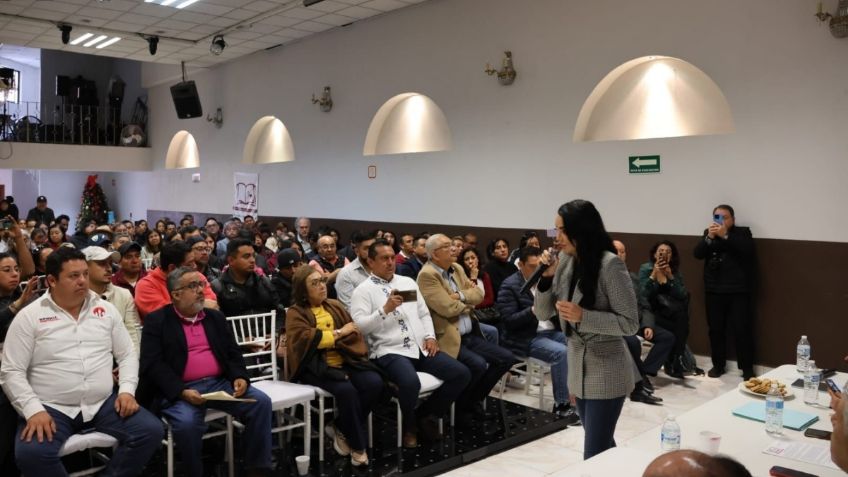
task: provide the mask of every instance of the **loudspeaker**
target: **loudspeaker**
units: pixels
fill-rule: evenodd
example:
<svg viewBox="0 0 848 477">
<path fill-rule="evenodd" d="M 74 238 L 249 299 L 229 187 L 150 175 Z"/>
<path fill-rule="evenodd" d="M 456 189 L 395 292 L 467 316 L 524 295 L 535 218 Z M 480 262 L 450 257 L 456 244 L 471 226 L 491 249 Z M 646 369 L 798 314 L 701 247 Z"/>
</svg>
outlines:
<svg viewBox="0 0 848 477">
<path fill-rule="evenodd" d="M 70 78 L 68 76 L 56 75 L 56 96 L 66 97 L 70 96 L 71 82 Z"/>
<path fill-rule="evenodd" d="M 185 119 L 198 117 L 202 117 L 203 113 L 196 86 L 195 81 L 185 81 L 172 86 L 170 90 L 177 114 L 179 119 Z"/>
</svg>

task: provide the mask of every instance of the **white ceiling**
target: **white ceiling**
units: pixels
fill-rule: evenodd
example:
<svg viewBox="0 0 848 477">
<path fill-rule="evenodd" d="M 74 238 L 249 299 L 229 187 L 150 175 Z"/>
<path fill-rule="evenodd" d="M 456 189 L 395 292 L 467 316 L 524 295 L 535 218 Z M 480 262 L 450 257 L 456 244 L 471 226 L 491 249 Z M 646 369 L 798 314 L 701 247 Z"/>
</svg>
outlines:
<svg viewBox="0 0 848 477">
<path fill-rule="evenodd" d="M 138 0 L 0 0 L 0 43 L 171 64 L 177 64 L 183 61 L 192 66 L 207 67 L 272 47 L 292 42 L 302 38 L 413 4 L 420 3 L 426 0 L 325 0 L 306 8 L 301 0 L 201 0 L 183 9 L 174 8 L 178 1 L 167 7 Z M 87 32 L 121 37 L 121 41 L 102 49 L 62 44 L 60 32 L 56 25 L 61 23 L 72 25 L 71 40 Z M 227 46 L 222 55 L 214 56 L 209 51 L 212 36 L 223 32 Z M 148 42 L 138 34 L 160 37 L 157 55 L 151 56 L 148 51 Z"/>
</svg>

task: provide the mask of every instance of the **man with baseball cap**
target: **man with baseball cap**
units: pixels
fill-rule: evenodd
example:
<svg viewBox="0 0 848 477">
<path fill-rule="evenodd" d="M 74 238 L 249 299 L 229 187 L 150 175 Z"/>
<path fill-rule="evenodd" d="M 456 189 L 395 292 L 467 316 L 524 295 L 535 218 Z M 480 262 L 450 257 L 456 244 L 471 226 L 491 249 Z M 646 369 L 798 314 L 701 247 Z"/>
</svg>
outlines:
<svg viewBox="0 0 848 477">
<path fill-rule="evenodd" d="M 27 216 L 27 221 L 31 220 L 35 220 L 37 225 L 44 224 L 49 226 L 55 219 L 54 211 L 47 206 L 47 200 L 45 196 L 38 196 L 36 203 L 36 207 L 29 210 Z"/>
<path fill-rule="evenodd" d="M 287 307 L 292 306 L 292 278 L 295 271 L 303 264 L 302 259 L 297 250 L 290 248 L 285 248 L 280 251 L 277 256 L 277 272 L 272 278 L 272 284 L 278 293 L 280 301 L 280 305 Z"/>
<path fill-rule="evenodd" d="M 112 264 L 121 261 L 121 254 L 117 251 L 109 251 L 101 247 L 91 246 L 83 250 L 88 266 L 88 273 L 89 289 L 94 292 L 101 298 L 113 304 L 121 316 L 129 334 L 137 355 L 140 351 L 140 319 L 132 296 L 128 290 L 113 285 Z"/>
<path fill-rule="evenodd" d="M 134 298 L 136 283 L 148 274 L 142 265 L 140 255 L 142 247 L 136 242 L 129 242 L 122 244 L 118 250 L 120 257 L 118 270 L 113 275 L 111 281 L 116 286 L 127 289 Z"/>
</svg>

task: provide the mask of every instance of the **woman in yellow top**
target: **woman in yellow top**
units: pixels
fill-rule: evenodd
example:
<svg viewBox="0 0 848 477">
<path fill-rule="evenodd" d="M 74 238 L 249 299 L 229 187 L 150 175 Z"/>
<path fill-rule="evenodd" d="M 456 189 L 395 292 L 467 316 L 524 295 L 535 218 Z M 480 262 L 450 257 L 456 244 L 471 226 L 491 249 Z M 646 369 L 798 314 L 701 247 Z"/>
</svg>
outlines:
<svg viewBox="0 0 848 477">
<path fill-rule="evenodd" d="M 293 306 L 288 309 L 286 317 L 287 355 L 292 380 L 312 385 L 325 390 L 333 395 L 338 410 L 336 414 L 334 448 L 342 456 L 350 455 L 352 466 L 368 465 L 367 446 L 367 417 L 380 397 L 384 388 L 384 381 L 377 369 L 367 358 L 367 347 L 363 338 L 350 316 L 339 301 L 327 298 L 327 280 L 321 273 L 310 267 L 300 267 L 293 276 L 292 285 Z"/>
</svg>

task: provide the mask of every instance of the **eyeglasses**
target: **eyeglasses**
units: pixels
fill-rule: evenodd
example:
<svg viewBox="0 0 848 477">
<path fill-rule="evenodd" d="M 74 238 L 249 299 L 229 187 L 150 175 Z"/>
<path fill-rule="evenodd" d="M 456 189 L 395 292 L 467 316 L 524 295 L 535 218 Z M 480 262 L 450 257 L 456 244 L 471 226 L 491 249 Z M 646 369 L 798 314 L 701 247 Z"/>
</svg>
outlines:
<svg viewBox="0 0 848 477">
<path fill-rule="evenodd" d="M 16 273 L 20 273 L 20 268 L 16 266 L 14 267 L 6 267 L 0 268 L 0 272 L 5 273 L 10 273 L 14 272 Z"/>
<path fill-rule="evenodd" d="M 196 291 L 203 288 L 204 284 L 202 281 L 192 281 L 194 282 L 190 282 L 185 285 L 181 287 L 176 288 L 174 291 L 179 291 L 184 289 L 188 289 L 194 291 Z"/>
<path fill-rule="evenodd" d="M 440 246 L 435 249 L 436 250 L 448 249 L 453 247 L 453 244 L 449 243 L 447 243 L 445 244 Z"/>
<path fill-rule="evenodd" d="M 308 282 L 310 286 L 318 288 L 321 285 L 325 285 L 329 282 L 327 277 L 322 277 L 315 279 L 311 280 Z"/>
<path fill-rule="evenodd" d="M 192 250 L 201 253 L 209 253 L 211 249 L 208 247 L 204 246 L 201 246 L 197 247 L 193 247 Z"/>
</svg>

